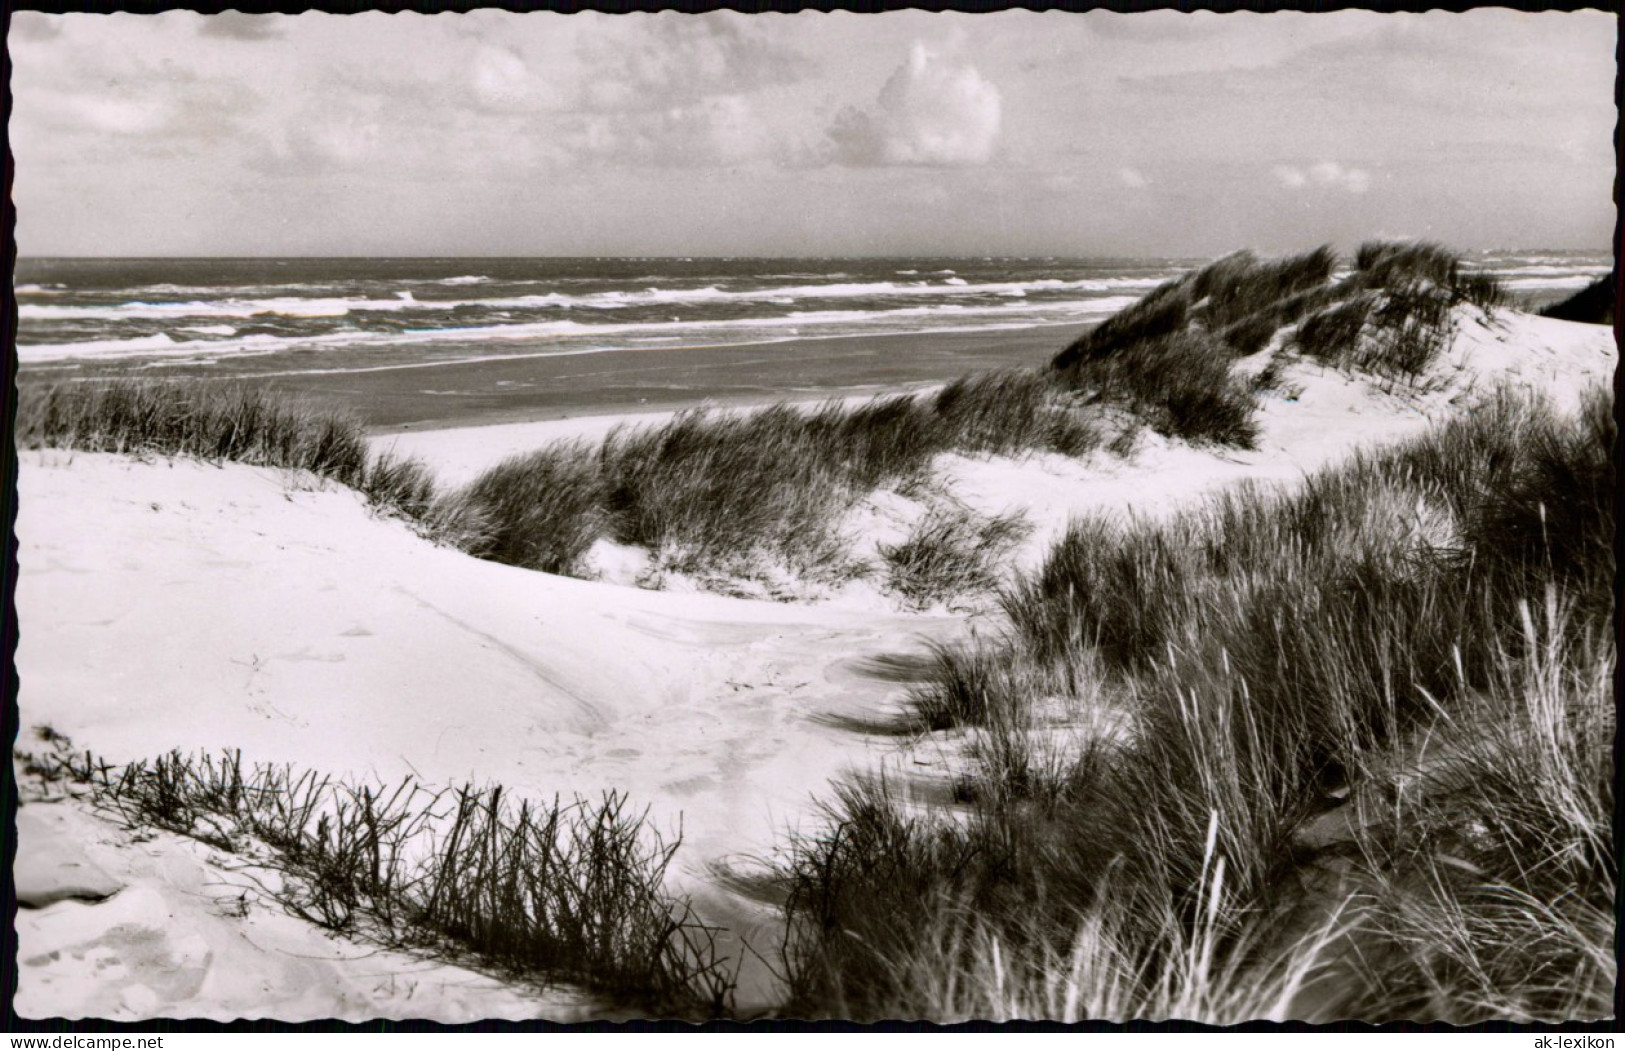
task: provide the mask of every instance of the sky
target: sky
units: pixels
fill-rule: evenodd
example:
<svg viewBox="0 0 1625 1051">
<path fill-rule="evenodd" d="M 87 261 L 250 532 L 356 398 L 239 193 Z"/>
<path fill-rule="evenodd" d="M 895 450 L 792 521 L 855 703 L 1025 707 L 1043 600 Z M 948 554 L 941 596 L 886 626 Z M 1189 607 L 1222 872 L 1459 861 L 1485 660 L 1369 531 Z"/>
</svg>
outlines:
<svg viewBox="0 0 1625 1051">
<path fill-rule="evenodd" d="M 988 14 L 511 14 L 94 15 L 13 13 L 10 36 L 18 251 L 24 255 L 767 255 L 1212 255 L 1243 248 L 1275 253 L 1381 237 L 1436 239 L 1455 248 L 1608 248 L 1614 228 L 1615 20 L 1603 12 L 1527 13 L 1487 9 L 1457 14 L 996 12 Z"/>
</svg>

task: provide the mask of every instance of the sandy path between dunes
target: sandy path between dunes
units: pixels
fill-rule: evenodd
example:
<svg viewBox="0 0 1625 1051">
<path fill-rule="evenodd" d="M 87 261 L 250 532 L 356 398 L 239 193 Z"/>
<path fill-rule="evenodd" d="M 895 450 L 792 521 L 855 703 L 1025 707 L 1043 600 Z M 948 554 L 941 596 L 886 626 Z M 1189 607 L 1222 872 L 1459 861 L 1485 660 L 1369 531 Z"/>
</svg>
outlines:
<svg viewBox="0 0 1625 1051">
<path fill-rule="evenodd" d="M 828 715 L 874 716 L 900 703 L 903 687 L 868 673 L 874 658 L 920 653 L 925 639 L 950 639 L 969 628 L 965 617 L 896 613 L 870 591 L 812 607 L 644 590 L 555 577 L 475 560 L 419 539 L 403 523 L 375 518 L 354 493 L 282 471 L 60 452 L 21 454 L 17 660 L 23 728 L 46 723 L 116 762 L 180 750 L 242 748 L 245 757 L 388 781 L 410 773 L 433 785 L 498 782 L 531 797 L 617 789 L 646 804 L 657 829 L 684 829 L 672 884 L 770 956 L 778 944 L 771 911 L 723 890 L 714 867 L 767 857 L 789 829 L 817 827 L 816 798 L 843 772 L 934 761 L 929 751 L 831 726 Z M 446 1020 L 532 1011 L 554 1018 L 580 1009 L 572 999 L 525 1000 L 461 976 L 434 979 L 455 992 L 401 998 L 329 945 L 323 981 L 346 996 L 260 1000 L 223 992 L 224 972 L 278 974 L 289 949 L 244 946 L 244 919 L 209 910 L 194 890 L 222 868 L 199 847 L 164 838 L 136 846 L 104 822 L 85 835 L 103 846 L 95 862 L 125 889 L 99 904 L 59 900 L 19 921 L 20 1005 L 43 1014 L 101 1013 L 113 1017 L 422 1017 Z M 1616 358 L 1609 331 L 1508 314 L 1495 324 L 1465 323 L 1432 395 L 1401 397 L 1326 370 L 1296 366 L 1288 390 L 1265 398 L 1259 451 L 1221 454 L 1148 439 L 1131 459 L 942 460 L 960 498 L 992 510 L 1024 505 L 1040 527 L 1019 560 L 1031 564 L 1071 514 L 1086 510 L 1162 515 L 1217 487 L 1250 478 L 1288 482 L 1360 445 L 1416 434 L 1496 373 L 1571 399 L 1587 379 L 1606 379 Z M 538 437 L 594 433 L 604 420 L 413 434 L 409 451 L 452 474 L 470 472 Z M 75 815 L 33 823 L 21 849 L 45 852 L 74 837 Z M 743 973 L 742 1006 L 770 1002 L 771 981 L 755 962 Z M 193 903 L 175 925 L 161 918 L 181 900 Z M 260 908 L 256 922 L 287 919 Z"/>
</svg>

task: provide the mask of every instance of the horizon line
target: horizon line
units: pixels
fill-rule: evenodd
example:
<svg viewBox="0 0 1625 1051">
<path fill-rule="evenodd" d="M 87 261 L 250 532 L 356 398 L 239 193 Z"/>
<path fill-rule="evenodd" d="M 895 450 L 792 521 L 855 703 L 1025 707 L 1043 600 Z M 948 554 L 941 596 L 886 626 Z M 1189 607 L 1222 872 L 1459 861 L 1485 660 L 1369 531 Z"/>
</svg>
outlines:
<svg viewBox="0 0 1625 1051">
<path fill-rule="evenodd" d="M 607 254 L 510 254 L 478 255 L 388 254 L 246 255 L 223 254 L 103 255 L 79 254 L 16 254 L 15 263 L 43 261 L 142 261 L 287 260 L 292 261 L 403 260 L 457 261 L 472 260 L 650 260 L 673 261 L 784 260 L 888 260 L 933 259 L 966 261 L 1023 260 L 1058 260 L 1081 261 L 1128 259 L 1165 259 L 1174 260 L 1218 258 L 1241 251 L 1252 251 L 1260 255 L 1298 255 L 1303 249 L 1278 252 L 1245 247 L 1214 255 L 1208 253 L 1186 254 L 1160 253 L 1071 255 L 1047 253 L 984 255 L 950 253 L 765 255 L 743 253 L 682 255 L 649 253 Z M 1585 246 L 1564 245 L 1495 246 L 1482 248 L 1456 248 L 1445 242 L 1433 242 L 1465 254 L 1516 253 L 1544 252 L 1613 254 L 1613 245 Z M 1366 238 L 1371 242 L 1423 243 L 1433 241 L 1429 238 Z"/>
</svg>

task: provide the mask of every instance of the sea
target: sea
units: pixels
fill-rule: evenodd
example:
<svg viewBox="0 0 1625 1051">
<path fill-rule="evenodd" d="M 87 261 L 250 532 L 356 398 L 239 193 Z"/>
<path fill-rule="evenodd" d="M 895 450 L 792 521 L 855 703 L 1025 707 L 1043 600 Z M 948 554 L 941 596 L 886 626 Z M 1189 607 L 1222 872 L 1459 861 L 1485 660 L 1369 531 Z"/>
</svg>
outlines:
<svg viewBox="0 0 1625 1051">
<path fill-rule="evenodd" d="M 472 362 L 706 346 L 757 345 L 881 335 L 990 332 L 1095 323 L 1205 259 L 917 258 L 895 259 L 630 258 L 377 258 L 149 259 L 21 258 L 16 264 L 17 352 L 22 372 L 87 375 L 170 370 L 238 375 L 334 374 Z M 1468 261 L 1497 275 L 1511 291 L 1537 305 L 1562 298 L 1612 269 L 1607 252 L 1483 252 Z"/>
</svg>

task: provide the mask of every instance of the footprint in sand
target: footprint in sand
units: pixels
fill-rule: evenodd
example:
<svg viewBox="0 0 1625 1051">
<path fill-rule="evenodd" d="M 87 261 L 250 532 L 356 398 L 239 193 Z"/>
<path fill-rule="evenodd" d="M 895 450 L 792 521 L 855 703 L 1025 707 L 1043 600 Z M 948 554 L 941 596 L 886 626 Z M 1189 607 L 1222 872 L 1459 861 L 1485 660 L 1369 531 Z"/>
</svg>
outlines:
<svg viewBox="0 0 1625 1051">
<path fill-rule="evenodd" d="M 295 651 L 273 654 L 270 659 L 297 662 L 339 663 L 345 661 L 346 657 L 342 652 L 328 653 L 320 653 L 312 652 L 308 646 Z"/>
<path fill-rule="evenodd" d="M 709 775 L 699 775 L 694 777 L 667 783 L 660 786 L 662 792 L 669 793 L 680 798 L 686 798 L 708 790 L 715 790 L 718 786 L 717 780 Z"/>
<path fill-rule="evenodd" d="M 92 902 L 102 901 L 119 892 L 125 886 L 90 859 L 58 822 L 35 807 L 23 807 L 17 812 L 16 825 L 19 848 L 13 871 L 16 900 L 21 909 L 42 909 L 61 901 L 72 900 Z"/>
<path fill-rule="evenodd" d="M 195 998 L 208 976 L 214 955 L 202 933 L 174 921 L 171 908 L 157 892 L 145 887 L 134 887 L 98 905 L 65 900 L 34 914 L 26 924 L 19 922 L 19 940 L 46 950 L 23 958 L 33 976 L 18 988 L 18 1008 L 26 1014 L 37 1007 L 34 1000 L 54 1004 L 53 1013 L 73 1017 L 75 1012 L 64 1008 L 64 993 L 87 1015 L 103 1016 L 122 1017 L 153 1017 L 169 1005 Z"/>
</svg>

